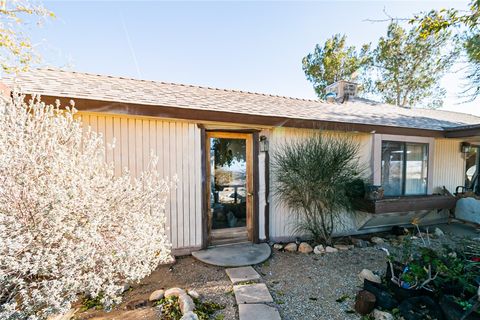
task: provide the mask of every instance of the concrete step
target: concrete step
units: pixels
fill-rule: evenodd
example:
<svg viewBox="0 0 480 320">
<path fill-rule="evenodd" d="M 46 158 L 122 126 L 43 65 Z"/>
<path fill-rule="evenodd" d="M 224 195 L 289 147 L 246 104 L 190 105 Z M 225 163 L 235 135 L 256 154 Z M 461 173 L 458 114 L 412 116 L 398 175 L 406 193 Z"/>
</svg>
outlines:
<svg viewBox="0 0 480 320">
<path fill-rule="evenodd" d="M 262 283 L 257 284 L 239 285 L 234 285 L 233 289 L 237 305 L 247 304 L 270 303 L 274 301 L 266 285 Z"/>
<path fill-rule="evenodd" d="M 263 304 L 243 304 L 239 306 L 239 316 L 240 320 L 281 320 L 280 314 L 276 308 Z"/>
<path fill-rule="evenodd" d="M 250 266 L 245 266 L 247 267 L 242 267 L 232 268 L 226 269 L 226 272 L 231 281 L 234 285 L 243 282 L 247 282 L 252 281 L 256 282 L 260 280 L 260 275 Z"/>
</svg>

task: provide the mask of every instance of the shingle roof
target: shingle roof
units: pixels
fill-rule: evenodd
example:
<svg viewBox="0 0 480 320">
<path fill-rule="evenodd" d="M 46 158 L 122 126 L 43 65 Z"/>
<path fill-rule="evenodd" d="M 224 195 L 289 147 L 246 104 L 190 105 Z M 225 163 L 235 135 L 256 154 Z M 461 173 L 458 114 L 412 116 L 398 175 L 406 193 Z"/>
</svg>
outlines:
<svg viewBox="0 0 480 320">
<path fill-rule="evenodd" d="M 411 109 L 382 104 L 367 100 L 359 99 L 341 104 L 256 93 L 153 81 L 140 80 L 51 69 L 35 69 L 17 76 L 15 80 L 8 78 L 1 80 L 12 86 L 16 87 L 25 93 L 32 93 L 57 97 L 61 97 L 141 104 L 159 106 L 246 114 L 288 118 L 292 119 L 313 120 L 410 128 L 436 130 L 461 126 L 480 124 L 480 117 L 458 112 L 415 108 Z"/>
</svg>

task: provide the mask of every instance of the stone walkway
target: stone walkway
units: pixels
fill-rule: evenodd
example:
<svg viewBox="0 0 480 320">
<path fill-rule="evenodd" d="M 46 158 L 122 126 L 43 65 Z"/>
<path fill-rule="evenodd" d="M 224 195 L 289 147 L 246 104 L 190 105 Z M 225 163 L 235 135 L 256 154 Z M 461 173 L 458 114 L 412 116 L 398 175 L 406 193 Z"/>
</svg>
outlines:
<svg viewBox="0 0 480 320">
<path fill-rule="evenodd" d="M 273 299 L 267 287 L 264 283 L 260 283 L 261 279 L 260 275 L 250 266 L 245 267 L 231 268 L 225 270 L 226 272 L 232 282 L 236 302 L 239 308 L 239 316 L 240 320 L 282 320 L 278 311 L 275 307 L 267 305 L 267 303 L 272 303 Z"/>
</svg>

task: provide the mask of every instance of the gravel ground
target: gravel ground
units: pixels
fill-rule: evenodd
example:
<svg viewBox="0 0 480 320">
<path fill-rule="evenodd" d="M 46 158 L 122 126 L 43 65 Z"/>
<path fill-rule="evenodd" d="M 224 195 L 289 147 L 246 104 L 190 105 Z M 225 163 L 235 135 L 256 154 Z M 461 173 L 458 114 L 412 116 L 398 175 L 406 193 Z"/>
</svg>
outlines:
<svg viewBox="0 0 480 320">
<path fill-rule="evenodd" d="M 355 249 L 322 255 L 281 252 L 274 250 L 271 259 L 263 264 L 256 266 L 257 271 L 262 275 L 265 282 L 268 286 L 283 320 L 314 319 L 342 320 L 347 319 L 361 319 L 358 315 L 346 312 L 353 309 L 355 297 L 362 284 L 357 275 L 362 269 L 366 268 L 375 272 L 384 273 L 386 265 L 385 260 L 385 253 L 373 247 Z M 343 296 L 348 297 L 343 303 L 335 302 Z"/>
<path fill-rule="evenodd" d="M 199 262 L 190 256 L 177 258 L 176 264 L 161 266 L 148 277 L 144 279 L 138 284 L 132 286 L 132 289 L 126 292 L 122 304 L 109 313 L 102 311 L 90 310 L 75 316 L 78 319 L 84 320 L 129 319 L 158 320 L 158 316 L 149 308 L 140 315 L 136 313 L 131 315 L 125 311 L 125 305 L 130 301 L 141 299 L 148 299 L 150 293 L 158 289 L 167 289 L 173 287 L 178 287 L 186 289 L 194 289 L 200 294 L 205 301 L 213 301 L 224 306 L 224 309 L 216 312 L 214 316 L 219 314 L 223 314 L 225 319 L 238 319 L 238 312 L 233 295 L 232 285 L 225 272 L 224 268 L 212 266 Z"/>
</svg>

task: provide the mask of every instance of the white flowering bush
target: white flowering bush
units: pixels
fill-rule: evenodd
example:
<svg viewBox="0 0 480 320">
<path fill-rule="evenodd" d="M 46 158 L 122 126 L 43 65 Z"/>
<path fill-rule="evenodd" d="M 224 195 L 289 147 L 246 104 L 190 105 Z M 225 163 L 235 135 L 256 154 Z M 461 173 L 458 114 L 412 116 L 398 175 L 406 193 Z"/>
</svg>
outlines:
<svg viewBox="0 0 480 320">
<path fill-rule="evenodd" d="M 67 311 L 81 296 L 102 297 L 103 304 L 108 307 L 118 302 L 124 284 L 138 280 L 150 274 L 159 264 L 170 259 L 170 245 L 166 238 L 164 207 L 170 183 L 158 176 L 154 159 L 151 165 L 138 179 L 132 179 L 127 171 L 117 178 L 114 174 L 113 165 L 105 163 L 104 156 L 105 148 L 102 137 L 82 127 L 81 122 L 74 117 L 75 109 L 43 104 L 37 98 L 26 104 L 22 96 L 6 99 L 0 98 L 0 319 L 44 319 L 50 315 Z"/>
</svg>

